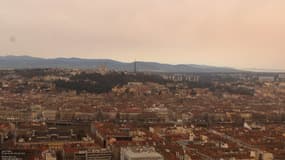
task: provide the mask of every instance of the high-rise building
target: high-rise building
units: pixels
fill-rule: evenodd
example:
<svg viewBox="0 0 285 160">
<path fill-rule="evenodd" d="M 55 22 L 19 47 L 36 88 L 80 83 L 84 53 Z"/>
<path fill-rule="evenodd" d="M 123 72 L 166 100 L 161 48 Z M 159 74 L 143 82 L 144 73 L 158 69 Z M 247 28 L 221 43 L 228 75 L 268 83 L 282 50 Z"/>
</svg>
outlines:
<svg viewBox="0 0 285 160">
<path fill-rule="evenodd" d="M 108 149 L 90 149 L 82 151 L 81 151 L 74 153 L 74 160 L 111 160 L 112 158 L 112 152 Z"/>
</svg>

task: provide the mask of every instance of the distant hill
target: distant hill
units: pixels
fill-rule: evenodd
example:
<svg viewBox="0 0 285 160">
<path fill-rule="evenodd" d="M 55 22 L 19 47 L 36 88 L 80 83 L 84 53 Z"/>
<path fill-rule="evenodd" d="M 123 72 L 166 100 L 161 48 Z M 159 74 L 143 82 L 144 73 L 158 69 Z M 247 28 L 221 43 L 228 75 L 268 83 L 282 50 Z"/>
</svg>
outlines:
<svg viewBox="0 0 285 160">
<path fill-rule="evenodd" d="M 268 72 L 266 73 L 270 72 L 283 73 L 285 73 L 285 70 L 283 69 L 271 69 L 257 68 L 246 68 L 242 70 L 244 70 L 244 71 L 259 72 Z"/>
<path fill-rule="evenodd" d="M 69 58 L 59 58 L 49 59 L 39 58 L 27 56 L 0 56 L 0 69 L 18 69 L 41 68 L 67 68 L 90 69 L 94 69 L 98 67 L 103 65 L 107 66 L 110 70 L 125 71 L 134 71 L 134 63 L 128 63 L 116 61 L 108 59 L 91 59 Z M 187 73 L 194 72 L 237 72 L 240 71 L 232 68 L 222 67 L 216 67 L 203 65 L 185 64 L 174 65 L 168 64 L 164 64 L 153 62 L 137 62 L 137 70 L 145 72 L 183 72 Z"/>
</svg>

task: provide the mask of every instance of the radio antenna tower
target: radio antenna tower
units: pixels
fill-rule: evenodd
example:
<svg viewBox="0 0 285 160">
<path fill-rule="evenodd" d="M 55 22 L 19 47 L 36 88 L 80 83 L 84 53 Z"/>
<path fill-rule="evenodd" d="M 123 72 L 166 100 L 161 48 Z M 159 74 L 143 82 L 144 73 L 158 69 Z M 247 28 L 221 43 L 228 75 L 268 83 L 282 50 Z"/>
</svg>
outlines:
<svg viewBox="0 0 285 160">
<path fill-rule="evenodd" d="M 134 64 L 134 72 L 136 75 L 137 71 L 137 63 L 135 59 Z"/>
</svg>

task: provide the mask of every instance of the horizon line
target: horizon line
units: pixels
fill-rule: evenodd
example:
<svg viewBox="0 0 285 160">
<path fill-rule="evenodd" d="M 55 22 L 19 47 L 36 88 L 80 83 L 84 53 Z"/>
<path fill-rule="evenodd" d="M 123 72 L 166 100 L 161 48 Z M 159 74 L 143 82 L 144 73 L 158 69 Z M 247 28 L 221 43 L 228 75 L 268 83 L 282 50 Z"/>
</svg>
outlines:
<svg viewBox="0 0 285 160">
<path fill-rule="evenodd" d="M 155 63 L 173 65 L 195 65 L 212 67 L 223 68 L 228 68 L 246 71 L 251 72 L 285 72 L 285 69 L 281 69 L 279 68 L 275 69 L 269 68 L 249 67 L 237 67 L 231 66 L 213 65 L 204 64 L 190 63 L 172 63 L 157 61 L 148 60 L 138 61 L 137 59 L 133 61 L 129 61 L 119 60 L 111 58 L 95 58 L 83 57 L 79 57 L 69 56 L 71 57 L 66 56 L 54 57 L 49 57 L 33 56 L 25 54 L 19 55 L 11 54 L 7 54 L 5 55 L 0 55 L 0 57 L 27 57 L 43 59 L 49 60 L 50 59 L 72 59 L 91 60 L 110 60 L 119 62 L 124 63 L 144 62 L 151 63 Z"/>
</svg>

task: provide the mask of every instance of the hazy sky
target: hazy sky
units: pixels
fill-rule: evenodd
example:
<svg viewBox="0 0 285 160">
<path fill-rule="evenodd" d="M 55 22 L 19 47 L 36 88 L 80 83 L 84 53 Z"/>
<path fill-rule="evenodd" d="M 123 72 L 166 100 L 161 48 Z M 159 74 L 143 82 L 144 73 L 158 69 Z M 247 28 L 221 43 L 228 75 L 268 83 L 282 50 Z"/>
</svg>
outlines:
<svg viewBox="0 0 285 160">
<path fill-rule="evenodd" d="M 95 58 L 110 58 L 123 61 L 131 61 L 135 59 L 143 61 L 155 61 L 175 64 L 180 63 L 205 64 L 223 66 L 230 66 L 240 68 L 256 68 L 285 69 L 285 0 L 0 0 L 0 55 L 28 55 L 40 57 L 72 57 Z"/>
</svg>

